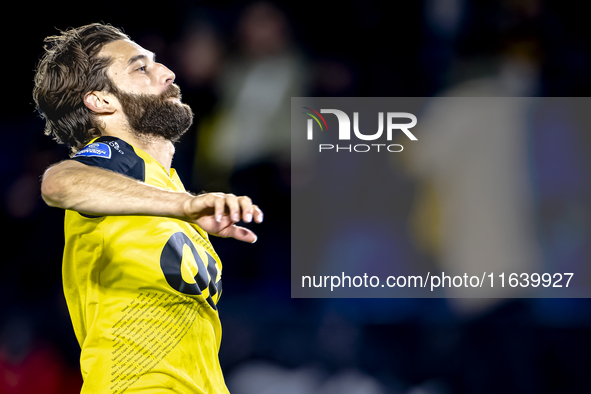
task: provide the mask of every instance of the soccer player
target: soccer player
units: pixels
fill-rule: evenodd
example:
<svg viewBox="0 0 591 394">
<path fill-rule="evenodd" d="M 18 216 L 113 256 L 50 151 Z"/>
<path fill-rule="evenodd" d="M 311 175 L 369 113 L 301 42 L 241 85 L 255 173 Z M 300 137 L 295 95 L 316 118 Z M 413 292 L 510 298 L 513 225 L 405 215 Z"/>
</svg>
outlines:
<svg viewBox="0 0 591 394">
<path fill-rule="evenodd" d="M 33 95 L 39 111 L 46 121 L 46 133 L 72 147 L 72 157 L 49 168 L 42 179 L 42 196 L 49 205 L 65 209 L 65 246 L 62 266 L 64 291 L 75 332 L 81 348 L 82 393 L 228 393 L 218 359 L 221 329 L 216 305 L 221 293 L 221 262 L 210 243 L 208 234 L 254 243 L 257 237 L 251 230 L 235 225 L 239 220 L 261 223 L 263 212 L 247 197 L 221 193 L 188 194 L 171 164 L 175 142 L 192 125 L 192 110 L 183 103 L 173 72 L 156 61 L 154 54 L 132 41 L 118 29 L 106 24 L 92 24 L 66 31 L 46 39 L 48 45 L 36 71 Z"/>
</svg>

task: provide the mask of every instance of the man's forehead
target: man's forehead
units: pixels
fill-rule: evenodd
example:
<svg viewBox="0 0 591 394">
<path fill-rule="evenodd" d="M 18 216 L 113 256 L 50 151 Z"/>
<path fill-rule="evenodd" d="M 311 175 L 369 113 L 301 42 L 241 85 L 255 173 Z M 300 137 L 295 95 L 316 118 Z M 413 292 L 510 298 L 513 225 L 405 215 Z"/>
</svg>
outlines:
<svg viewBox="0 0 591 394">
<path fill-rule="evenodd" d="M 114 41 L 103 46 L 99 54 L 100 57 L 111 57 L 113 60 L 113 64 L 117 63 L 122 66 L 126 66 L 130 60 L 139 56 L 144 55 L 152 59 L 155 55 L 150 51 L 145 49 L 138 44 L 128 39 Z"/>
</svg>

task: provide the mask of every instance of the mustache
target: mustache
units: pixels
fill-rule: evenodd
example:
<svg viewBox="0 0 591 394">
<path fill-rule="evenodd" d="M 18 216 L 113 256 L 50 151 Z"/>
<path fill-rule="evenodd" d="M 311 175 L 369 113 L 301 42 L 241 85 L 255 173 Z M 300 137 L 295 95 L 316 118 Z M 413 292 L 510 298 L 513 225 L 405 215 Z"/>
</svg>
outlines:
<svg viewBox="0 0 591 394">
<path fill-rule="evenodd" d="M 161 99 L 164 100 L 171 98 L 176 98 L 180 100 L 181 100 L 182 97 L 179 86 L 175 84 L 170 84 L 166 89 L 166 90 L 161 93 L 160 96 Z"/>
</svg>

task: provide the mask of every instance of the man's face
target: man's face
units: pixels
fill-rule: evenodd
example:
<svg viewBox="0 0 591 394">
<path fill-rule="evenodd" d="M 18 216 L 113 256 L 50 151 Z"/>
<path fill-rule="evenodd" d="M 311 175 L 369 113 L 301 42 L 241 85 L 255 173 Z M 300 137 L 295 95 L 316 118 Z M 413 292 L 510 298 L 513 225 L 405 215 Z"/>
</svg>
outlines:
<svg viewBox="0 0 591 394">
<path fill-rule="evenodd" d="M 122 110 L 126 117 L 128 125 L 137 136 L 159 136 L 174 142 L 189 128 L 192 122 L 193 114 L 189 106 L 181 103 L 180 89 L 174 83 L 175 74 L 163 65 L 155 61 L 155 55 L 132 41 L 126 40 L 120 40 L 105 45 L 98 56 L 109 56 L 114 60 L 106 73 L 116 87 L 111 93 L 118 99 Z"/>
</svg>

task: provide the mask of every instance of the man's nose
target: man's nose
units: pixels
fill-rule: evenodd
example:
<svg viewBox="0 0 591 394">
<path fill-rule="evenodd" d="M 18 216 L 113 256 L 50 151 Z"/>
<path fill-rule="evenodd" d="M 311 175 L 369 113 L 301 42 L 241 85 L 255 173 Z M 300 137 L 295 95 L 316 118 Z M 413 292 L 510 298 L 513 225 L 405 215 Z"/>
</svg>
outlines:
<svg viewBox="0 0 591 394">
<path fill-rule="evenodd" d="M 172 84 L 175 80 L 176 76 L 172 71 L 165 66 L 161 64 L 162 70 L 161 80 L 164 85 L 168 85 Z"/>
</svg>

